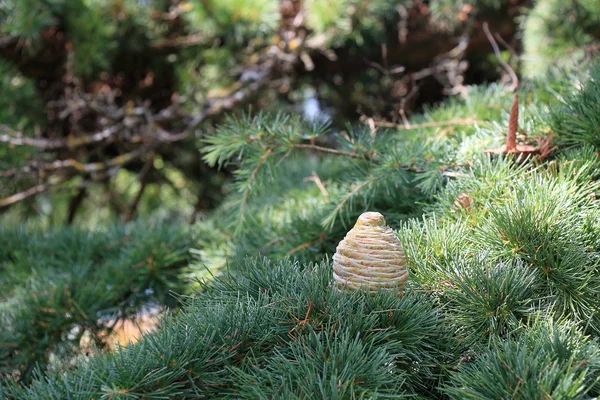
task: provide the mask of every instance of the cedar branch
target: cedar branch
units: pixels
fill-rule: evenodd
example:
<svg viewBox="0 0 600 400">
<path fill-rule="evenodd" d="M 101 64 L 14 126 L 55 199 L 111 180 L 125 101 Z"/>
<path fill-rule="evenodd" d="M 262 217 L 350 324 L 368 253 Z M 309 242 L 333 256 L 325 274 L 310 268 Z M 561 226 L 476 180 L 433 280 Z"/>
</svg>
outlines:
<svg viewBox="0 0 600 400">
<path fill-rule="evenodd" d="M 273 152 L 273 149 L 267 149 L 267 151 L 260 157 L 259 161 L 253 170 L 245 185 L 244 190 L 244 194 L 241 201 L 240 214 L 238 225 L 236 229 L 239 232 L 242 226 L 244 215 L 246 211 L 249 195 L 253 184 L 260 169 L 267 159 Z"/>
<path fill-rule="evenodd" d="M 70 136 L 66 138 L 55 139 L 37 138 L 24 137 L 19 133 L 6 126 L 0 126 L 0 130 L 11 133 L 0 135 L 0 143 L 7 143 L 14 146 L 28 146 L 43 150 L 56 150 L 64 148 L 68 148 L 73 149 L 85 145 L 103 141 L 118 133 L 121 128 L 120 124 L 102 130 L 102 131 L 92 134 L 84 136 Z M 16 132 L 18 135 L 14 136 Z"/>
<path fill-rule="evenodd" d="M 344 197 L 340 203 L 338 203 L 332 213 L 333 217 L 329 225 L 332 226 L 335 221 L 335 218 L 344 206 L 351 198 L 353 196 L 361 190 L 366 186 L 374 182 L 380 178 L 378 174 L 377 176 L 372 176 L 371 178 L 364 181 L 359 184 Z"/>
<path fill-rule="evenodd" d="M 208 39 L 205 35 L 200 33 L 196 33 L 191 35 L 178 37 L 169 39 L 164 39 L 158 40 L 151 42 L 151 47 L 155 49 L 176 48 L 183 48 L 192 46 L 204 43 Z"/>
<path fill-rule="evenodd" d="M 328 148 L 316 145 L 308 144 L 291 144 L 290 147 L 293 148 L 304 149 L 308 149 L 332 154 L 339 155 L 347 156 L 353 158 L 360 158 L 364 157 L 355 153 L 346 152 L 330 148 Z"/>
<path fill-rule="evenodd" d="M 24 191 L 15 194 L 3 199 L 0 199 L 0 209 L 10 206 L 18 202 L 46 191 L 52 187 L 64 182 L 69 178 L 65 177 L 62 177 L 54 182 L 48 182 L 34 186 Z"/>
<path fill-rule="evenodd" d="M 402 130 L 411 130 L 425 128 L 430 128 L 450 126 L 469 126 L 481 121 L 479 121 L 473 118 L 457 118 L 452 120 L 442 121 L 437 121 L 427 122 L 419 124 L 410 124 L 407 126 L 404 124 L 398 124 L 390 122 L 384 121 L 373 121 L 373 125 L 386 128 L 396 128 Z"/>
<path fill-rule="evenodd" d="M 92 173 L 104 170 L 117 166 L 121 166 L 129 162 L 143 154 L 150 149 L 147 147 L 141 147 L 133 151 L 116 157 L 103 162 L 83 163 L 75 159 L 59 160 L 48 163 L 42 163 L 35 161 L 30 163 L 23 167 L 0 171 L 0 177 L 10 177 L 22 173 L 30 173 L 35 171 L 46 172 L 69 168 L 72 168 L 80 172 Z"/>
<path fill-rule="evenodd" d="M 507 72 L 511 78 L 513 85 L 513 90 L 516 91 L 519 86 L 519 80 L 516 74 L 510 65 L 503 60 L 498 46 L 494 38 L 489 29 L 488 23 L 484 22 L 482 25 L 483 30 L 490 43 L 492 46 L 495 55 L 497 59 L 501 64 Z"/>
</svg>

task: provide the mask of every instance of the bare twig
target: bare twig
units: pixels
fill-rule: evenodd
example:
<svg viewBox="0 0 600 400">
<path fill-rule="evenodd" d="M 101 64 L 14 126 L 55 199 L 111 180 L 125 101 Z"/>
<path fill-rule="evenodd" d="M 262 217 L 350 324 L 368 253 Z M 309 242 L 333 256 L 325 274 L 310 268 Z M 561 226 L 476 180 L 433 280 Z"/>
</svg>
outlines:
<svg viewBox="0 0 600 400">
<path fill-rule="evenodd" d="M 158 40 L 151 42 L 151 47 L 155 49 L 176 48 L 183 48 L 205 43 L 207 39 L 205 35 L 201 33 L 196 33 L 196 34 L 168 39 L 164 39 Z"/>
<path fill-rule="evenodd" d="M 57 139 L 35 138 L 25 137 L 20 134 L 16 137 L 13 130 L 6 126 L 0 126 L 0 130 L 11 133 L 0 135 L 0 142 L 16 146 L 28 146 L 43 150 L 55 150 L 65 148 L 76 148 L 85 145 L 103 141 L 118 133 L 122 129 L 122 125 L 115 125 L 93 134 L 84 136 L 71 136 L 64 138 Z"/>
<path fill-rule="evenodd" d="M 366 186 L 373 183 L 379 179 L 380 179 L 380 175 L 377 175 L 365 180 L 359 184 L 353 189 L 343 198 L 341 202 L 337 204 L 331 215 L 337 216 L 337 214 L 341 211 L 344 206 L 349 200 Z M 333 226 L 334 218 L 329 225 Z"/>
<path fill-rule="evenodd" d="M 54 171 L 68 168 L 72 168 L 80 172 L 92 173 L 123 165 L 129 162 L 143 154 L 149 150 L 149 147 L 140 147 L 132 151 L 102 162 L 84 163 L 74 159 L 60 160 L 48 163 L 32 162 L 23 167 L 2 171 L 0 173 L 0 177 L 10 177 L 22 173 L 29 173 L 37 171 L 44 172 Z"/>
<path fill-rule="evenodd" d="M 323 184 L 320 178 L 316 172 L 317 171 L 313 171 L 312 175 L 309 177 L 304 178 L 304 181 L 311 181 L 315 183 L 321 192 L 325 197 L 326 197 L 330 196 L 327 190 Z"/>
<path fill-rule="evenodd" d="M 48 190 L 52 187 L 64 182 L 69 179 L 66 177 L 62 177 L 57 180 L 53 182 L 48 182 L 34 186 L 24 191 L 15 194 L 3 199 L 0 199 L 0 209 L 10 206 L 16 203 L 25 199 L 36 195 L 44 192 Z"/>
<path fill-rule="evenodd" d="M 411 125 L 406 115 L 405 108 L 405 103 L 403 100 L 402 105 L 399 110 L 399 113 L 403 122 L 403 128 L 407 130 L 411 128 Z"/>
<path fill-rule="evenodd" d="M 500 35 L 500 34 L 497 33 L 493 36 L 512 54 L 510 55 L 516 59 L 519 59 L 519 56 L 515 49 L 506 42 Z"/>
<path fill-rule="evenodd" d="M 316 145 L 308 144 L 291 144 L 290 146 L 291 148 L 306 149 L 332 154 L 345 156 L 353 158 L 362 158 L 365 156 L 356 153 L 352 153 L 324 147 Z"/>
<path fill-rule="evenodd" d="M 439 121 L 427 122 L 419 124 L 410 124 L 408 127 L 403 124 L 398 124 L 386 121 L 374 121 L 374 125 L 380 127 L 392 128 L 396 128 L 402 130 L 410 130 L 426 128 L 430 128 L 450 126 L 470 126 L 480 121 L 473 118 L 457 118 L 452 120 L 444 121 Z"/>
<path fill-rule="evenodd" d="M 483 30 L 491 45 L 498 60 L 505 69 L 511 78 L 513 85 L 513 90 L 516 91 L 519 86 L 519 80 L 516 74 L 510 65 L 503 60 L 498 46 L 494 38 L 489 29 L 488 23 L 484 22 L 482 26 Z"/>
<path fill-rule="evenodd" d="M 513 100 L 510 112 L 508 128 L 505 145 L 498 148 L 485 150 L 484 153 L 489 154 L 506 154 L 511 153 L 520 156 L 525 156 L 525 159 L 531 156 L 540 154 L 540 148 L 525 144 L 517 144 L 516 136 L 518 129 L 519 108 L 518 95 L 519 81 L 517 76 L 513 69 L 502 59 L 498 46 L 493 36 L 489 30 L 488 24 L 484 23 L 482 26 L 485 34 L 493 48 L 496 56 L 498 60 L 506 70 L 512 79 Z M 550 147 L 547 143 L 545 147 Z"/>
<path fill-rule="evenodd" d="M 268 64 L 267 68 L 256 81 L 239 90 L 229 97 L 214 102 L 193 118 L 187 125 L 188 131 L 195 128 L 208 117 L 212 116 L 231 109 L 247 99 L 253 95 L 269 81 L 270 74 L 272 66 Z"/>
<path fill-rule="evenodd" d="M 300 251 L 312 246 L 321 242 L 327 238 L 327 236 L 325 233 L 321 233 L 317 239 L 304 243 L 294 248 L 287 253 L 286 256 L 290 256 Z"/>
<path fill-rule="evenodd" d="M 136 212 L 139 205 L 140 201 L 147 186 L 148 182 L 148 176 L 152 169 L 154 161 L 154 153 L 151 152 L 148 157 L 139 175 L 140 187 L 137 194 L 128 211 L 124 218 L 125 222 L 131 221 Z"/>
<path fill-rule="evenodd" d="M 76 214 L 79 208 L 83 202 L 87 193 L 87 185 L 82 185 L 79 189 L 76 195 L 70 200 L 69 205 L 67 218 L 66 225 L 72 225 Z"/>
</svg>

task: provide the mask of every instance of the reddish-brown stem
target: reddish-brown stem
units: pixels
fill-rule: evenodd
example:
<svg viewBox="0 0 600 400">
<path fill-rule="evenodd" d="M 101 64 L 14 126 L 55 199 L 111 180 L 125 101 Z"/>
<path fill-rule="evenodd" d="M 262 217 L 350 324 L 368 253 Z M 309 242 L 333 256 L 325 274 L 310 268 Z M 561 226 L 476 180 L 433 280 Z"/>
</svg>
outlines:
<svg viewBox="0 0 600 400">
<path fill-rule="evenodd" d="M 518 102 L 518 95 L 515 91 L 513 98 L 513 101 L 511 109 L 510 114 L 506 144 L 506 152 L 512 152 L 516 151 L 516 135 L 518 128 L 518 119 L 519 115 Z"/>
</svg>

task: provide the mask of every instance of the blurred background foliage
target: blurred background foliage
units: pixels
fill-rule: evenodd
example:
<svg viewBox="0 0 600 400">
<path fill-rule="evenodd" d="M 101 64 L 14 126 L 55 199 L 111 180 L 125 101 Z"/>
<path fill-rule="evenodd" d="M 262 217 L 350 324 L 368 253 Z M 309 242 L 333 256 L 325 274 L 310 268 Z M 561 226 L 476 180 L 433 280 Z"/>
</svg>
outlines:
<svg viewBox="0 0 600 400">
<path fill-rule="evenodd" d="M 454 198 L 439 194 L 452 174 L 463 173 L 470 162 L 480 162 L 483 177 L 488 165 L 479 158 L 482 150 L 502 143 L 511 100 L 503 85 L 511 82 L 482 29 L 485 22 L 500 44 L 500 58 L 523 77 L 521 129 L 537 140 L 552 132 L 558 145 L 568 148 L 583 144 L 590 146 L 576 156 L 593 165 L 597 147 L 598 68 L 591 76 L 584 72 L 600 48 L 600 7 L 595 0 L 188 0 L 0 0 L 0 288 L 0 322 L 9 329 L 0 332 L 0 373 L 30 381 L 36 365 L 59 368 L 79 356 L 79 347 L 105 347 L 116 323 L 180 306 L 175 294 L 188 294 L 198 278 L 209 276 L 247 256 L 291 257 L 314 262 L 330 254 L 353 220 L 365 208 L 384 211 L 389 222 L 399 224 L 442 206 L 448 215 L 465 214 L 455 210 Z M 511 171 L 495 166 L 495 181 L 509 180 Z M 408 232 L 422 233 L 415 224 Z M 388 127 L 393 135 L 378 134 Z"/>
<path fill-rule="evenodd" d="M 200 160 L 198 139 L 218 122 L 224 110 L 244 110 L 293 111 L 330 119 L 337 126 L 346 121 L 369 118 L 398 121 L 450 94 L 463 93 L 465 85 L 498 79 L 500 70 L 480 26 L 486 20 L 506 44 L 504 56 L 527 76 L 542 74 L 547 69 L 581 63 L 590 58 L 598 31 L 599 5 L 589 0 L 494 1 L 430 0 L 328 0 L 324 1 L 274 0 L 193 0 L 187 1 L 147 0 L 3 0 L 0 4 L 0 83 L 1 87 L 0 120 L 4 136 L 0 144 L 2 179 L 0 210 L 5 221 L 35 221 L 47 227 L 75 222 L 93 227 L 100 221 L 131 220 L 134 215 L 158 215 L 193 220 L 220 202 L 229 171 L 218 172 Z M 15 137 L 22 136 L 46 141 L 23 146 Z M 106 137 L 88 143 L 79 139 L 101 132 Z M 521 51 L 525 53 L 518 59 L 512 53 Z"/>
<path fill-rule="evenodd" d="M 530 75 L 555 66 L 555 59 L 576 64 L 591 54 L 586 48 L 598 37 L 597 25 L 598 7 L 594 1 L 545 0 L 541 1 L 382 0 L 370 1 L 348 0 L 307 1 L 291 0 L 195 0 L 187 1 L 147 0 L 3 0 L 0 4 L 0 80 L 2 96 L 0 114 L 3 136 L 0 146 L 2 176 L 0 210 L 5 221 L 19 222 L 25 219 L 47 226 L 77 223 L 92 226 L 102 221 L 130 220 L 136 215 L 158 215 L 193 220 L 220 202 L 229 171 L 216 172 L 199 158 L 200 138 L 211 131 L 225 110 L 291 111 L 328 118 L 339 128 L 348 120 L 372 118 L 397 122 L 451 94 L 461 93 L 466 85 L 498 79 L 500 71 L 480 25 L 487 20 L 507 44 L 503 53 L 512 64 Z M 526 53 L 518 59 L 510 53 L 521 50 L 522 45 Z M 103 138 L 87 141 L 91 135 L 101 133 Z M 18 137 L 41 139 L 23 143 Z M 557 18 L 568 12 L 571 18 Z"/>
</svg>

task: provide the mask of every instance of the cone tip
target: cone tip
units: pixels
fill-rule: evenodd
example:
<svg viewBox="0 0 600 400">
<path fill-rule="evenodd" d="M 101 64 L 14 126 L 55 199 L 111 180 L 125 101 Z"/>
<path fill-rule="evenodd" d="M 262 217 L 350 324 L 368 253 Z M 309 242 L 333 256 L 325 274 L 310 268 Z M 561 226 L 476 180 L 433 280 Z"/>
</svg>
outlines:
<svg viewBox="0 0 600 400">
<path fill-rule="evenodd" d="M 386 222 L 384 217 L 381 213 L 377 212 L 366 212 L 361 214 L 358 219 L 355 226 L 385 226 Z"/>
</svg>

